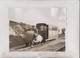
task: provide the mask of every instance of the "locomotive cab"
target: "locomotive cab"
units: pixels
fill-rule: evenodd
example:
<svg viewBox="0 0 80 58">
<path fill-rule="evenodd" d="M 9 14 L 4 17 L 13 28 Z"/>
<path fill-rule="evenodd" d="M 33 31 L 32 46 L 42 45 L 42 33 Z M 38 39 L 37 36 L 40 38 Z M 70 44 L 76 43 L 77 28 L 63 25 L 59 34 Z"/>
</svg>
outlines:
<svg viewBox="0 0 80 58">
<path fill-rule="evenodd" d="M 48 39 L 48 25 L 44 23 L 39 23 L 35 25 L 37 26 L 36 27 L 38 30 L 38 34 L 40 34 L 43 38 L 42 42 L 43 42 L 47 41 L 45 40 Z"/>
</svg>

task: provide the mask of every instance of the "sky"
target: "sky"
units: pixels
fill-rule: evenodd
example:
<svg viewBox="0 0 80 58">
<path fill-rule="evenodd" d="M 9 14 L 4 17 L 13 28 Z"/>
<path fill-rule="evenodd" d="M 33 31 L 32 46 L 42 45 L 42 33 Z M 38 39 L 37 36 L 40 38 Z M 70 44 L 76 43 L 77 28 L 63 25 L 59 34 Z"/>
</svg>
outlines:
<svg viewBox="0 0 80 58">
<path fill-rule="evenodd" d="M 8 12 L 9 14 L 9 20 L 15 21 L 18 22 L 23 22 L 27 24 L 34 25 L 36 25 L 38 23 L 45 23 L 51 26 L 58 26 L 60 28 L 65 28 L 66 26 L 66 19 L 67 21 L 66 16 L 67 18 L 66 13 L 66 8 L 9 8 Z"/>
</svg>

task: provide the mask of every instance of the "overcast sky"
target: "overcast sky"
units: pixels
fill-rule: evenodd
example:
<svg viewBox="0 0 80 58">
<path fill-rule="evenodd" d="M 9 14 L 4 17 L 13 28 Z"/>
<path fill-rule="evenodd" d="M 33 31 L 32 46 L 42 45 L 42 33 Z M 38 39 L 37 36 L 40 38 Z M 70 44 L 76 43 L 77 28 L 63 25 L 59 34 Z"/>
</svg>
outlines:
<svg viewBox="0 0 80 58">
<path fill-rule="evenodd" d="M 12 20 L 18 22 L 23 22 L 27 24 L 36 25 L 38 23 L 45 23 L 50 25 L 57 26 L 60 28 L 62 28 L 66 27 L 66 8 L 9 8 L 9 12 L 8 10 L 9 14 L 9 20 Z"/>
</svg>

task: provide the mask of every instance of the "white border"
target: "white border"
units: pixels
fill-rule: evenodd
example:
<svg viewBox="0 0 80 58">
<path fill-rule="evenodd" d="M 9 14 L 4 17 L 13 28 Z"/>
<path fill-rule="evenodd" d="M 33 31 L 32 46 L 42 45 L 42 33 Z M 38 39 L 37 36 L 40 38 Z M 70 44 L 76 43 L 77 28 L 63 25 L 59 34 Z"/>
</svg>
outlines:
<svg viewBox="0 0 80 58">
<path fill-rule="evenodd" d="M 1 53 L 2 51 L 1 56 L 0 58 L 3 57 L 7 58 L 6 57 L 12 58 L 11 57 L 17 58 L 18 57 L 22 58 L 21 57 L 23 58 L 24 57 L 30 58 L 28 57 L 36 57 L 34 58 L 41 57 L 55 57 L 53 58 L 57 57 L 61 58 L 59 57 L 63 58 L 61 57 L 66 58 L 64 57 L 74 58 L 79 58 L 79 1 L 0 1 L 0 21 L 1 19 L 0 24 L 0 28 L 1 26 L 0 31 L 0 44 L 1 44 L 0 48 L 1 52 L 0 50 Z M 28 8 L 44 8 L 59 7 L 63 7 L 67 8 L 67 27 L 66 31 L 67 29 L 66 34 L 66 51 L 64 52 L 9 52 L 9 35 L 8 37 L 9 33 L 9 25 L 8 12 L 8 8 L 14 8 L 16 7 L 20 7 L 25 8 L 23 7 Z"/>
</svg>

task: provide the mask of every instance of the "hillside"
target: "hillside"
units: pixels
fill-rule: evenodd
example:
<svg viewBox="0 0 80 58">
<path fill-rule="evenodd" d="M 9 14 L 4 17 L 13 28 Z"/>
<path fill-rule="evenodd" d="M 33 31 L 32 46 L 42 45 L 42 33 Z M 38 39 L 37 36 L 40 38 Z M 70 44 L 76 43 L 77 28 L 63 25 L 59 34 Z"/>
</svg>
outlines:
<svg viewBox="0 0 80 58">
<path fill-rule="evenodd" d="M 24 43 L 23 37 L 25 37 L 25 29 L 27 32 L 27 30 L 32 28 L 32 26 L 28 24 L 15 22 L 13 21 L 9 21 L 9 38 L 10 42 L 9 45 L 10 43 L 10 48 L 18 46 L 25 44 Z"/>
</svg>

